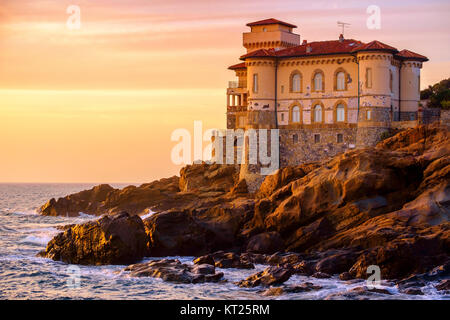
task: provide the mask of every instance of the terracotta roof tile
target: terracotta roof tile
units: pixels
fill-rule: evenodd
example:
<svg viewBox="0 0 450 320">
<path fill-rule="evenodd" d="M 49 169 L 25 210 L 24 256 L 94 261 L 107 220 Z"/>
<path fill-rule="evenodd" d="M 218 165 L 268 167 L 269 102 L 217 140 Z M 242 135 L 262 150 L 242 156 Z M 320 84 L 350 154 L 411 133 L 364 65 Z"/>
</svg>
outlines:
<svg viewBox="0 0 450 320">
<path fill-rule="evenodd" d="M 243 63 L 236 64 L 229 67 L 227 68 L 231 70 L 240 69 L 246 68 L 245 62 L 241 62 Z"/>
<path fill-rule="evenodd" d="M 396 55 L 396 56 L 401 58 L 405 60 L 413 60 L 426 61 L 430 60 L 425 56 L 421 55 L 411 51 L 405 49 L 401 51 Z"/>
<path fill-rule="evenodd" d="M 397 49 L 393 47 L 383 43 L 375 40 L 376 41 L 373 41 L 363 45 L 355 50 L 353 51 L 387 51 L 398 52 L 398 50 Z"/>
<path fill-rule="evenodd" d="M 248 25 L 246 26 L 253 26 L 266 25 L 275 24 L 279 24 L 287 26 L 291 28 L 297 28 L 297 26 L 292 24 L 287 23 L 273 18 L 269 18 L 271 19 L 267 19 L 254 22 L 246 24 Z"/>
<path fill-rule="evenodd" d="M 351 39 L 346 39 L 341 41 L 337 40 L 325 41 L 312 42 L 304 44 L 294 47 L 281 50 L 276 52 L 276 55 L 280 57 L 307 56 L 310 56 L 332 54 L 350 53 L 354 50 L 362 45 L 363 43 L 359 41 Z"/>
<path fill-rule="evenodd" d="M 246 54 L 240 57 L 240 59 L 245 60 L 243 59 L 254 57 L 275 57 L 276 55 L 276 51 L 273 49 L 260 49 Z"/>
</svg>

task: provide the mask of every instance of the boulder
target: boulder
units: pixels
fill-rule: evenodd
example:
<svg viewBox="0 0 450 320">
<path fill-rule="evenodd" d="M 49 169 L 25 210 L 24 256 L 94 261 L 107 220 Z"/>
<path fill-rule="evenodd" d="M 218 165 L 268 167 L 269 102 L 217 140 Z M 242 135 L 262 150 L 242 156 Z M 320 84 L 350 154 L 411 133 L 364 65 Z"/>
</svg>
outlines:
<svg viewBox="0 0 450 320">
<path fill-rule="evenodd" d="M 293 273 L 292 269 L 283 267 L 271 266 L 260 272 L 254 274 L 247 278 L 236 283 L 239 287 L 250 287 L 248 288 L 259 286 L 259 285 L 264 286 L 278 285 L 283 283 L 289 279 Z"/>
<path fill-rule="evenodd" d="M 254 236 L 250 239 L 247 245 L 246 251 L 249 252 L 265 254 L 271 254 L 275 252 L 280 251 L 284 249 L 284 242 L 279 233 L 275 232 L 266 232 Z"/>
<path fill-rule="evenodd" d="M 46 249 L 39 253 L 40 256 L 50 258 L 56 261 L 61 261 L 72 264 L 93 265 L 116 264 L 128 264 L 141 260 L 148 252 L 147 248 L 148 238 L 141 218 L 137 216 L 131 216 L 125 212 L 109 216 L 104 216 L 97 220 L 77 225 L 72 226 L 54 237 L 48 244 Z"/>
<path fill-rule="evenodd" d="M 131 265 L 125 268 L 124 271 L 130 272 L 130 276 L 135 277 L 153 277 L 162 279 L 169 282 L 192 284 L 210 282 L 219 282 L 223 277 L 223 273 L 215 273 L 215 269 L 214 266 L 204 264 L 197 265 L 193 265 L 182 264 L 179 260 L 173 259 L 164 259 L 160 260 L 155 260 L 143 263 Z"/>
</svg>

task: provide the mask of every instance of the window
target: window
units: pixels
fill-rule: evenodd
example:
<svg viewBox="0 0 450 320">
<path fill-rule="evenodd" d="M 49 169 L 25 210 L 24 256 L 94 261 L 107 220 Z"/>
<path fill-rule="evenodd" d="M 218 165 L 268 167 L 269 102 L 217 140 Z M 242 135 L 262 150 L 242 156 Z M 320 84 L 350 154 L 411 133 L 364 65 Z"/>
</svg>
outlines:
<svg viewBox="0 0 450 320">
<path fill-rule="evenodd" d="M 253 74 L 253 93 L 257 93 L 258 91 L 258 74 Z"/>
<path fill-rule="evenodd" d="M 372 69 L 370 68 L 366 68 L 366 88 L 372 88 Z"/>
<path fill-rule="evenodd" d="M 301 90 L 301 78 L 300 74 L 297 73 L 292 76 L 292 81 L 291 86 L 292 90 L 290 91 L 295 92 L 300 92 Z"/>
<path fill-rule="evenodd" d="M 321 72 L 316 72 L 313 79 L 314 91 L 322 91 L 323 89 L 323 76 Z"/>
<path fill-rule="evenodd" d="M 263 32 L 267 32 L 267 28 L 264 27 L 263 30 Z"/>
<path fill-rule="evenodd" d="M 314 142 L 316 143 L 320 143 L 320 134 L 315 134 L 314 137 Z"/>
<path fill-rule="evenodd" d="M 345 76 L 345 72 L 341 71 L 337 73 L 336 78 L 336 90 L 340 90 L 341 91 L 346 90 Z"/>
<path fill-rule="evenodd" d="M 390 77 L 389 81 L 391 94 L 393 91 L 393 74 L 392 70 L 389 70 L 389 75 Z"/>
<path fill-rule="evenodd" d="M 343 141 L 343 134 L 337 134 L 337 143 L 342 143 Z"/>
<path fill-rule="evenodd" d="M 298 141 L 298 136 L 299 135 L 295 134 L 293 136 L 293 143 L 297 143 Z"/>
<path fill-rule="evenodd" d="M 292 109 L 292 122 L 297 123 L 301 122 L 300 121 L 300 110 L 299 106 L 294 106 Z"/>
<path fill-rule="evenodd" d="M 338 104 L 338 105 L 336 109 L 336 121 L 339 122 L 344 122 L 345 120 L 345 106 L 342 104 Z"/>
<path fill-rule="evenodd" d="M 282 84 L 281 89 L 281 93 L 284 93 L 284 86 Z"/>
<path fill-rule="evenodd" d="M 366 113 L 366 120 L 371 120 L 372 116 L 371 118 L 371 110 L 367 110 Z"/>
<path fill-rule="evenodd" d="M 283 123 L 284 119 L 284 113 L 281 113 L 281 120 Z"/>
<path fill-rule="evenodd" d="M 322 122 L 322 106 L 318 104 L 314 107 L 314 122 L 318 122 L 316 123 Z"/>
<path fill-rule="evenodd" d="M 239 116 L 238 121 L 239 127 L 244 127 L 246 124 L 246 117 L 244 116 Z"/>
</svg>

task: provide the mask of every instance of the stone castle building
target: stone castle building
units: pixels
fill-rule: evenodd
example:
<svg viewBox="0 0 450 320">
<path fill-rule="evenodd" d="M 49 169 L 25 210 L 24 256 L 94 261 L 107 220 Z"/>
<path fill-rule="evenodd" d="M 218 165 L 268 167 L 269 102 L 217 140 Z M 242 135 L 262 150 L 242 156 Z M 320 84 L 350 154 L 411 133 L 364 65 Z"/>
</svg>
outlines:
<svg viewBox="0 0 450 320">
<path fill-rule="evenodd" d="M 279 129 L 279 167 L 324 159 L 350 149 L 374 145 L 379 141 L 383 133 L 400 124 L 412 124 L 418 120 L 420 96 L 420 70 L 427 57 L 408 50 L 400 51 L 389 45 L 376 41 L 366 43 L 352 39 L 345 39 L 342 34 L 337 40 L 308 42 L 300 39 L 300 35 L 294 33 L 295 25 L 274 19 L 268 19 L 247 24 L 251 31 L 243 34 L 243 44 L 247 52 L 239 58 L 244 62 L 228 67 L 237 75 L 237 81 L 230 81 L 227 91 L 227 129 Z M 241 166 L 241 176 L 247 180 L 252 170 Z"/>
</svg>

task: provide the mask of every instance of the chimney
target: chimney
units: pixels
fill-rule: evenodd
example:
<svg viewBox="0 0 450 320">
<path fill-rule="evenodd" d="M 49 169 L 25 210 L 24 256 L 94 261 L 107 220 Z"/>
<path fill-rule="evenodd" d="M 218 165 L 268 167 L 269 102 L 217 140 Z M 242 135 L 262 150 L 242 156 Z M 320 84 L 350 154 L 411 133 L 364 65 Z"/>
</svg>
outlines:
<svg viewBox="0 0 450 320">
<path fill-rule="evenodd" d="M 339 42 L 343 42 L 344 38 L 343 34 L 340 34 L 339 38 Z"/>
<path fill-rule="evenodd" d="M 312 52 L 312 48 L 310 44 L 309 43 L 306 47 L 306 53 L 311 53 Z"/>
<path fill-rule="evenodd" d="M 302 45 L 306 45 L 307 44 L 307 40 L 303 40 L 303 41 Z"/>
</svg>

